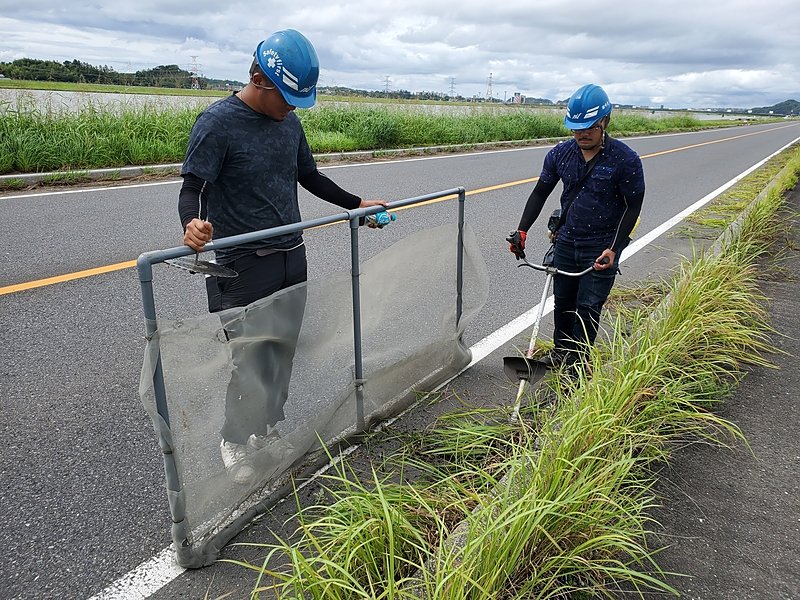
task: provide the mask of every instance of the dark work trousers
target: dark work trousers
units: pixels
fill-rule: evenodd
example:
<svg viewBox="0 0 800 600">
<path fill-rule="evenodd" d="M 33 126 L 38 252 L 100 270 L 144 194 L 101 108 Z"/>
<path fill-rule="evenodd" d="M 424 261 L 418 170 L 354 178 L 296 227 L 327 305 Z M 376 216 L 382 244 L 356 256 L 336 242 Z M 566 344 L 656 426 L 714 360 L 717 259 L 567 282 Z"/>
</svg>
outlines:
<svg viewBox="0 0 800 600">
<path fill-rule="evenodd" d="M 595 342 L 602 308 L 613 286 L 617 269 L 616 264 L 607 269 L 599 271 L 592 271 L 581 277 L 572 277 L 557 274 L 554 278 L 554 344 L 557 349 L 566 350 L 575 354 L 586 349 Z M 584 246 L 558 240 L 555 245 L 554 266 L 559 269 L 570 272 L 582 271 L 593 263 L 608 246 L 602 245 Z"/>
<path fill-rule="evenodd" d="M 265 435 L 271 426 L 284 419 L 283 407 L 287 399 L 295 347 L 300 332 L 301 318 L 275 322 L 280 331 L 277 341 L 256 341 L 245 344 L 232 344 L 233 369 L 226 395 L 225 420 L 221 434 L 226 441 L 245 444 L 251 434 Z M 307 268 L 305 246 L 301 246 L 288 251 L 277 251 L 261 256 L 253 252 L 225 265 L 239 273 L 237 278 L 206 278 L 210 312 L 245 306 L 280 290 L 307 281 Z M 223 324 L 228 339 L 234 341 L 243 334 L 241 319 Z M 304 287 L 298 296 L 291 296 L 295 314 L 304 312 L 306 296 Z"/>
</svg>

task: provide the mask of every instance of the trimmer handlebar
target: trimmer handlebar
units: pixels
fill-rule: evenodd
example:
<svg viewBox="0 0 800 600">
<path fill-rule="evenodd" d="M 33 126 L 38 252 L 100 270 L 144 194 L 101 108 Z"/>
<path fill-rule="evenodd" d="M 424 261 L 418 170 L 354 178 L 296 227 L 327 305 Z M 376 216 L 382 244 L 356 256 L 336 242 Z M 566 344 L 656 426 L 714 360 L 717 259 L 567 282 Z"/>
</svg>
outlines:
<svg viewBox="0 0 800 600">
<path fill-rule="evenodd" d="M 521 256 L 522 263 L 517 265 L 519 267 L 527 266 L 536 270 L 544 272 L 551 275 L 563 275 L 571 277 L 580 277 L 595 269 L 593 265 L 591 265 L 582 271 L 576 272 L 571 272 L 558 269 L 553 266 L 546 266 L 529 262 L 527 258 Z M 609 261 L 608 257 L 604 257 L 600 262 L 602 264 L 607 264 Z"/>
</svg>

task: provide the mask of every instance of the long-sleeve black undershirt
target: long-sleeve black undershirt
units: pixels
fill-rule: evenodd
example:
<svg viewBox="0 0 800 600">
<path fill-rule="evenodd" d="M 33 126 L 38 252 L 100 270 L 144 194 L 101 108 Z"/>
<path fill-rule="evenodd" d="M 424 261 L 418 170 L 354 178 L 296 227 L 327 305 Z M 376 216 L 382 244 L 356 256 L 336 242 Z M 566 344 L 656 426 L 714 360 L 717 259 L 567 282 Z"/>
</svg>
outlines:
<svg viewBox="0 0 800 600">
<path fill-rule="evenodd" d="M 539 178 L 527 201 L 520 221 L 517 229 L 527 233 L 540 214 L 548 197 L 555 187 L 555 184 L 546 184 Z"/>
<path fill-rule="evenodd" d="M 179 217 L 184 230 L 191 220 L 195 218 L 205 220 L 207 216 L 207 204 L 204 192 L 210 184 L 204 180 L 196 176 L 191 173 L 187 173 L 184 177 L 182 186 L 179 195 L 178 207 Z"/>
<path fill-rule="evenodd" d="M 309 173 L 298 177 L 298 183 L 309 192 L 322 199 L 333 204 L 349 210 L 358 208 L 362 200 L 361 198 L 344 190 L 337 184 L 317 169 Z"/>
<path fill-rule="evenodd" d="M 643 196 L 638 196 L 638 198 L 631 198 L 625 197 L 626 207 L 619 224 L 611 249 L 618 255 L 629 243 L 631 234 L 636 224 L 640 214 L 643 202 Z"/>
</svg>

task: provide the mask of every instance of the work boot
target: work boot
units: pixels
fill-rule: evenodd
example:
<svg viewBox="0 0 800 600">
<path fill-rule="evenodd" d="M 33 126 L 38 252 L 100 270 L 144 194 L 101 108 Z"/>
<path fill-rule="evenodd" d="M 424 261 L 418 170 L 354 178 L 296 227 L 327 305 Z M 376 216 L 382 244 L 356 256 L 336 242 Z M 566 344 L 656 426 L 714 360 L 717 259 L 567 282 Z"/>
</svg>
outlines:
<svg viewBox="0 0 800 600">
<path fill-rule="evenodd" d="M 575 380 L 579 380 L 579 371 L 583 371 L 586 377 L 589 378 L 592 372 L 591 366 L 588 355 L 584 352 L 570 352 L 562 365 L 561 370 L 568 379 Z"/>
<path fill-rule="evenodd" d="M 229 442 L 223 439 L 220 444 L 220 448 L 221 456 L 229 478 L 235 483 L 240 484 L 247 484 L 251 482 L 255 475 L 255 469 L 249 457 L 252 450 L 248 444 L 238 444 L 233 442 Z"/>
<path fill-rule="evenodd" d="M 562 348 L 554 348 L 538 359 L 539 362 L 551 369 L 557 369 L 564 365 L 567 361 L 571 353 L 567 350 Z"/>
</svg>

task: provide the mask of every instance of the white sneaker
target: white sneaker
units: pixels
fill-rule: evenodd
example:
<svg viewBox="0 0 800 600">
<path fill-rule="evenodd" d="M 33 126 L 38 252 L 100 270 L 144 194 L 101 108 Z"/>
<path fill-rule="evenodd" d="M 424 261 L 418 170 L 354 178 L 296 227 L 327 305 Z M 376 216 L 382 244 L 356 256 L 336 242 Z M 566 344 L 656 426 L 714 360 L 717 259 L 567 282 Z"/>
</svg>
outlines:
<svg viewBox="0 0 800 600">
<path fill-rule="evenodd" d="M 281 439 L 279 431 L 274 427 L 271 426 L 266 434 L 262 435 L 250 434 L 247 445 L 254 450 L 258 451 L 276 442 Z"/>
<path fill-rule="evenodd" d="M 240 444 L 228 442 L 223 439 L 220 444 L 220 450 L 222 459 L 229 477 L 234 483 L 241 484 L 246 484 L 251 482 L 255 474 L 255 470 L 248 456 L 252 451 L 248 444 Z"/>
</svg>

